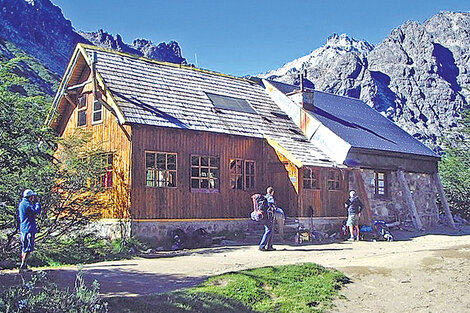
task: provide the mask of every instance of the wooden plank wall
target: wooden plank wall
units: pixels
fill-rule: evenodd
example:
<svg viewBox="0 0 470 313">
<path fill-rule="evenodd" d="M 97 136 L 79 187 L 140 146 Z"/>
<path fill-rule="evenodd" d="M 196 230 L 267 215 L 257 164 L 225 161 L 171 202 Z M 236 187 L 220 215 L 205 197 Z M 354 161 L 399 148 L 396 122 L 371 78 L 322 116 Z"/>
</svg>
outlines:
<svg viewBox="0 0 470 313">
<path fill-rule="evenodd" d="M 274 197 L 275 197 L 277 205 L 283 209 L 287 216 L 299 216 L 298 195 L 298 168 L 284 156 L 276 151 L 266 143 L 267 159 L 267 172 L 266 170 L 267 185 L 272 186 L 275 191 Z"/>
<path fill-rule="evenodd" d="M 133 125 L 133 151 L 132 179 L 133 183 L 131 193 L 132 217 L 136 219 L 182 219 L 213 218 L 247 218 L 252 208 L 251 197 L 252 193 L 264 193 L 266 186 L 264 178 L 264 160 L 263 139 L 251 138 L 222 134 L 138 125 Z M 177 188 L 170 188 L 146 187 L 145 151 L 177 153 Z M 191 192 L 190 183 L 190 155 L 213 156 L 220 157 L 220 185 L 219 192 L 211 193 Z M 230 187 L 229 159 L 238 158 L 246 160 L 252 160 L 256 161 L 255 176 L 255 188 L 251 190 L 235 190 Z"/>
<path fill-rule="evenodd" d="M 104 150 L 113 153 L 113 187 L 106 190 L 105 194 L 106 208 L 103 213 L 103 218 L 124 218 L 129 216 L 130 198 L 130 154 L 131 148 L 130 138 L 131 130 L 130 126 L 119 126 L 115 117 L 110 111 L 103 107 L 102 123 L 92 124 L 92 109 L 93 103 L 92 84 L 88 84 L 82 89 L 82 94 L 86 94 L 87 100 L 87 126 L 77 127 L 78 114 L 77 107 L 73 107 L 70 103 L 67 110 L 71 111 L 68 119 L 64 119 L 66 125 L 59 125 L 58 129 L 64 129 L 62 137 L 72 136 L 78 130 L 83 130 L 92 132 L 92 140 L 89 144 Z M 89 79 L 90 71 L 84 71 L 80 81 L 85 81 Z"/>
<path fill-rule="evenodd" d="M 303 174 L 303 169 L 300 169 L 299 191 L 301 195 L 300 204 L 301 209 L 299 215 L 305 217 L 310 216 L 309 207 L 314 208 L 314 217 L 339 217 L 346 216 L 347 213 L 344 207 L 344 203 L 348 197 L 348 186 L 349 172 L 344 169 L 337 169 L 318 167 L 317 168 L 320 174 L 319 181 L 320 181 L 320 185 L 318 189 L 304 189 L 302 180 Z M 341 175 L 341 190 L 328 190 L 327 185 L 328 170 L 338 171 Z"/>
</svg>

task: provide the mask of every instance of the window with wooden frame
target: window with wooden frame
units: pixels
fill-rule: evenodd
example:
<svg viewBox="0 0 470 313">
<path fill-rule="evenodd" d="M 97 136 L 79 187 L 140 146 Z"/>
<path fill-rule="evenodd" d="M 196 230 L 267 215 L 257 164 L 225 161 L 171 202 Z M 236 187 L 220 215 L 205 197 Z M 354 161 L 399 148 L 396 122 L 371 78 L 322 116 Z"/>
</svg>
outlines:
<svg viewBox="0 0 470 313">
<path fill-rule="evenodd" d="M 230 172 L 230 184 L 232 189 L 236 189 L 243 190 L 244 174 L 244 163 L 242 159 L 230 159 L 230 164 L 229 168 Z"/>
<path fill-rule="evenodd" d="M 100 101 L 94 101 L 93 104 L 92 119 L 92 123 L 94 124 L 102 122 L 103 111 L 103 107 Z"/>
<path fill-rule="evenodd" d="M 230 185 L 232 189 L 237 189 L 241 190 L 254 189 L 255 169 L 255 163 L 254 161 L 239 159 L 230 159 L 229 165 L 230 177 Z"/>
<path fill-rule="evenodd" d="M 304 167 L 303 172 L 303 188 L 306 189 L 318 189 L 319 187 L 319 172 L 317 169 L 309 167 Z"/>
<path fill-rule="evenodd" d="M 375 173 L 374 171 L 375 191 L 375 195 L 377 196 L 386 197 L 387 195 L 387 173 L 385 172 L 376 171 Z"/>
<path fill-rule="evenodd" d="M 245 189 L 254 189 L 255 187 L 255 161 L 246 160 L 245 163 Z"/>
<path fill-rule="evenodd" d="M 108 153 L 110 154 L 103 154 L 102 156 L 102 160 L 103 174 L 100 175 L 99 182 L 101 187 L 107 188 L 111 188 L 113 185 L 113 161 L 114 157 L 112 153 Z"/>
<path fill-rule="evenodd" d="M 146 152 L 145 156 L 146 172 L 146 187 L 177 187 L 177 153 L 155 152 Z"/>
<path fill-rule="evenodd" d="M 191 174 L 190 178 L 192 191 L 201 191 L 205 192 L 218 191 L 220 182 L 220 157 L 205 156 L 191 155 Z"/>
<path fill-rule="evenodd" d="M 328 171 L 327 182 L 327 189 L 330 190 L 340 190 L 341 188 L 341 175 L 339 171 L 337 170 L 330 170 Z"/>
<path fill-rule="evenodd" d="M 78 113 L 77 126 L 85 126 L 87 123 L 87 96 L 88 95 L 84 94 L 80 96 L 79 96 L 77 100 Z"/>
</svg>

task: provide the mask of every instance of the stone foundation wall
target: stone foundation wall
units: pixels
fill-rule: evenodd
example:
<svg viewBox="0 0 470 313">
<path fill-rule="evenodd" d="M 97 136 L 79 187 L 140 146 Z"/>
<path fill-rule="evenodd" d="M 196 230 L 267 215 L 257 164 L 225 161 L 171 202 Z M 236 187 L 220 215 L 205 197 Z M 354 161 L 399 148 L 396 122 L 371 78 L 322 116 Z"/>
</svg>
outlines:
<svg viewBox="0 0 470 313">
<path fill-rule="evenodd" d="M 397 171 L 388 173 L 388 196 L 384 198 L 379 197 L 374 194 L 375 183 L 374 178 L 374 170 L 369 170 L 361 169 L 361 173 L 365 186 L 374 219 L 382 219 L 388 222 L 399 221 L 411 226 L 413 225 L 407 204 L 406 205 L 405 195 L 398 179 L 398 175 Z M 412 195 L 413 200 L 416 206 L 418 213 L 425 228 L 436 226 L 438 222 L 437 190 L 431 174 L 405 172 L 405 177 Z M 352 174 L 353 179 L 350 180 L 350 189 L 358 190 L 357 183 Z"/>
<path fill-rule="evenodd" d="M 156 240 L 167 240 L 171 237 L 174 230 L 180 229 L 188 234 L 200 228 L 204 229 L 209 233 L 215 233 L 236 232 L 248 234 L 253 232 L 262 234 L 262 223 L 253 222 L 251 219 L 239 219 L 235 220 L 177 221 L 133 221 L 103 220 L 92 223 L 87 227 L 100 237 L 114 239 L 119 238 L 123 235 L 149 239 Z M 339 231 L 342 222 L 346 217 L 317 218 L 302 218 L 298 219 L 300 226 L 319 232 L 331 234 Z M 279 232 L 279 227 L 276 227 L 276 232 Z"/>
<path fill-rule="evenodd" d="M 248 231 L 254 222 L 250 219 L 239 219 L 235 220 L 211 220 L 203 221 L 205 220 L 187 221 L 132 221 L 132 235 L 137 237 L 152 238 L 162 240 L 171 236 L 173 231 L 177 229 L 181 229 L 188 234 L 200 228 L 204 229 L 209 233 L 235 232 L 234 231 L 244 232 Z"/>
<path fill-rule="evenodd" d="M 131 234 L 131 222 L 127 220 L 107 219 L 103 219 L 98 221 L 92 222 L 87 225 L 87 231 L 90 231 L 94 233 L 99 237 L 104 238 L 117 239 L 123 237 L 129 237 Z"/>
<path fill-rule="evenodd" d="M 338 233 L 342 225 L 342 222 L 348 217 L 325 217 L 303 218 L 299 218 L 299 224 L 303 227 L 307 228 L 307 229 L 330 234 L 334 233 Z"/>
</svg>

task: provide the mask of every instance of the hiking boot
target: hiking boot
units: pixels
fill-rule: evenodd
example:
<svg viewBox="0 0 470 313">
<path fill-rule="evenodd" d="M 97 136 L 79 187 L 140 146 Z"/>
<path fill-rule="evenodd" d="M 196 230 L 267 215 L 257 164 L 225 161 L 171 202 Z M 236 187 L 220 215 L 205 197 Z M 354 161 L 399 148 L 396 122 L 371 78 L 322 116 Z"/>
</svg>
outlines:
<svg viewBox="0 0 470 313">
<path fill-rule="evenodd" d="M 20 273 L 29 272 L 33 272 L 32 271 L 30 268 L 29 269 L 27 265 L 22 265 L 21 267 L 20 265 L 19 272 Z"/>
<path fill-rule="evenodd" d="M 276 251 L 277 249 L 273 247 L 270 247 L 265 250 L 269 251 Z"/>
</svg>

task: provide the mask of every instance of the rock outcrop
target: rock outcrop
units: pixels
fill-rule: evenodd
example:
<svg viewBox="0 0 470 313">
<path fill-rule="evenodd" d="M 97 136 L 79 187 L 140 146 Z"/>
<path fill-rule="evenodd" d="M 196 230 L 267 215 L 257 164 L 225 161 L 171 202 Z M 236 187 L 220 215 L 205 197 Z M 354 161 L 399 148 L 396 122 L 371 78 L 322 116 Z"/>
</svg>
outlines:
<svg viewBox="0 0 470 313">
<path fill-rule="evenodd" d="M 470 13 L 461 13 L 443 12 L 420 24 L 416 22 L 408 22 L 392 31 L 386 39 L 375 47 L 363 41 L 357 41 L 345 35 L 334 35 L 329 38 L 326 45 L 301 58 L 286 64 L 281 68 L 259 76 L 289 83 L 298 83 L 299 73 L 307 71 L 307 78 L 314 84 L 315 89 L 361 99 L 394 121 L 411 134 L 434 147 L 449 128 L 454 126 L 461 111 L 470 102 L 470 35 Z"/>
</svg>

